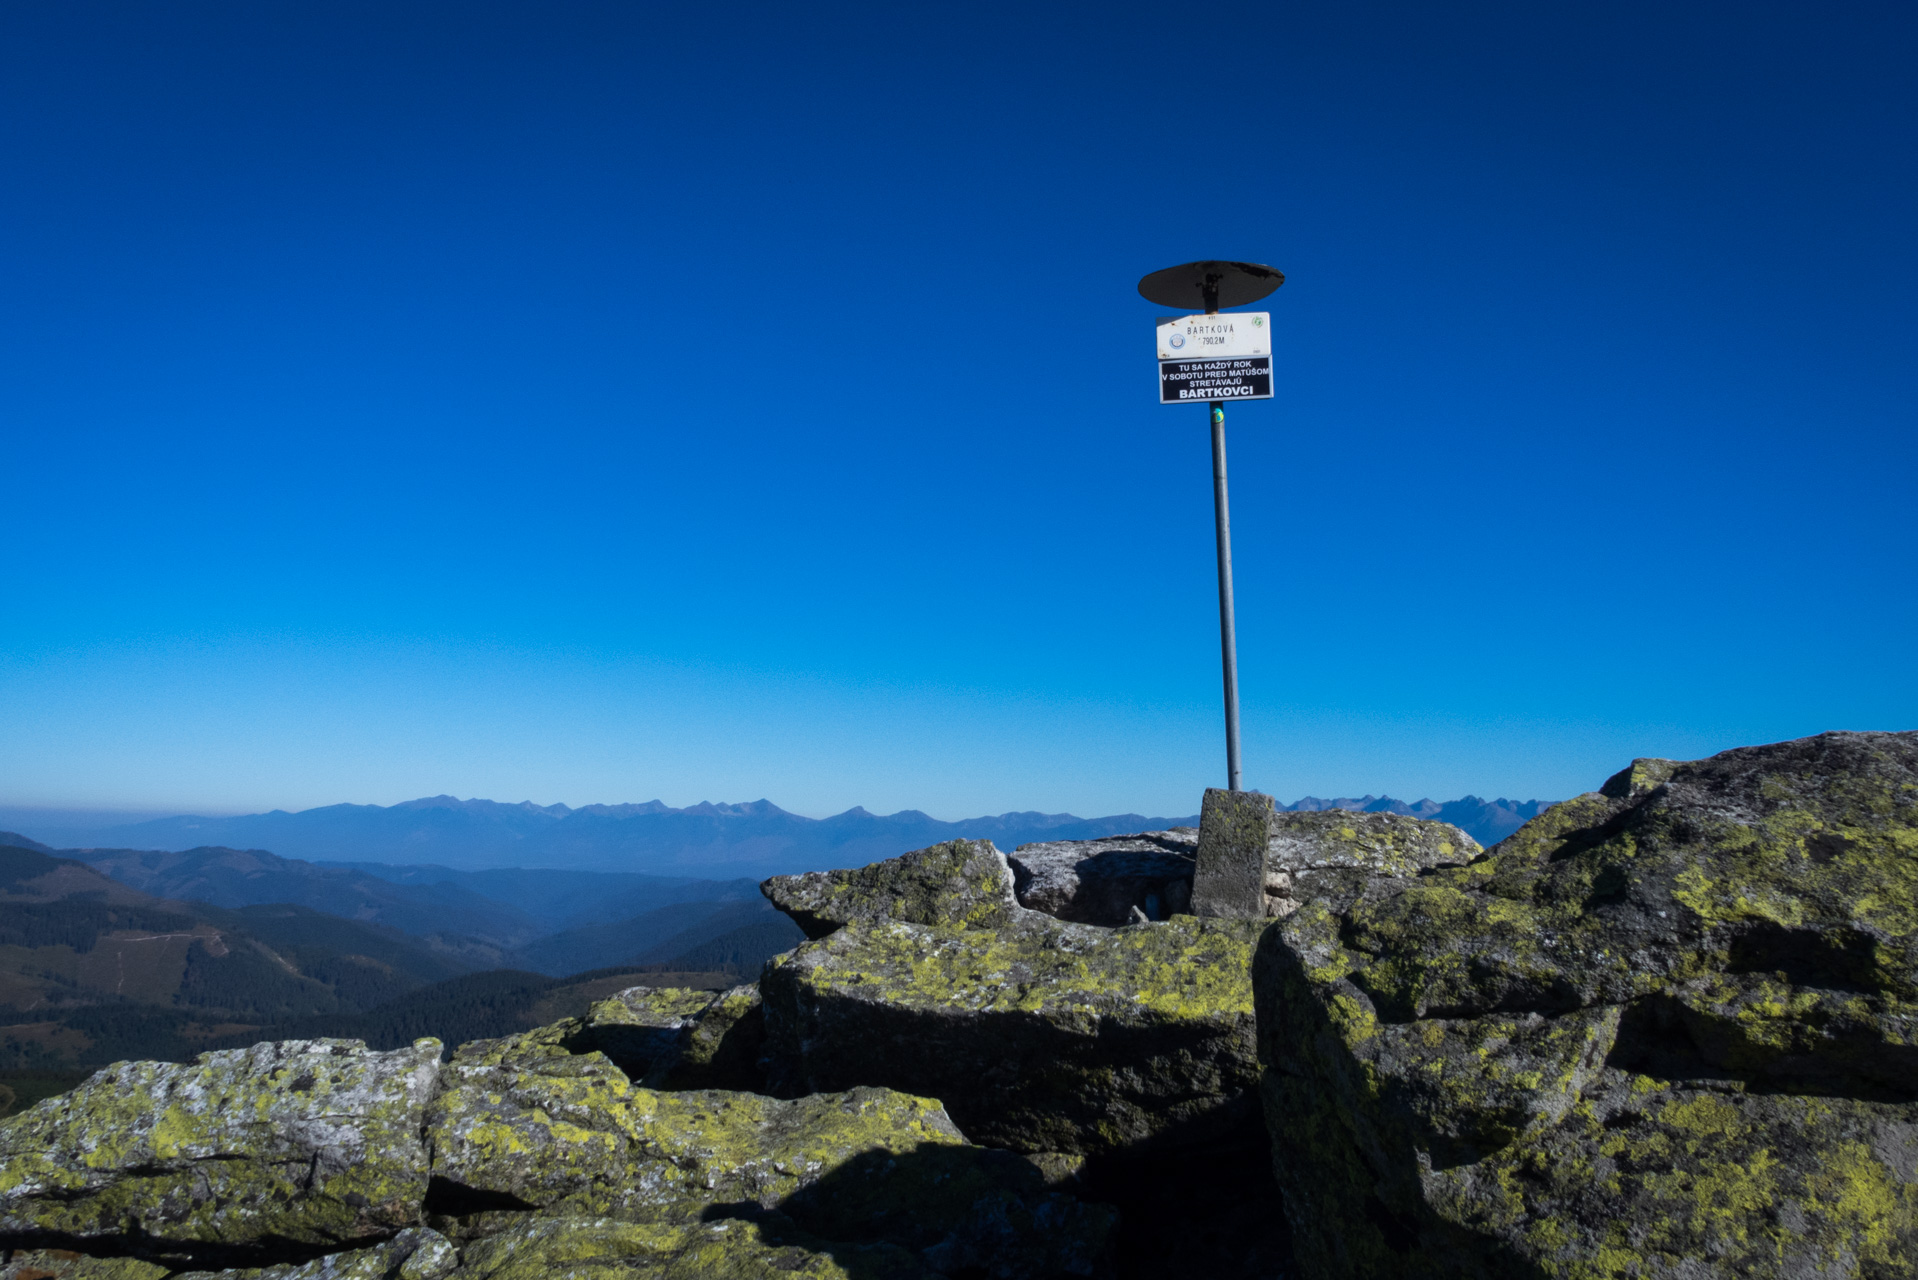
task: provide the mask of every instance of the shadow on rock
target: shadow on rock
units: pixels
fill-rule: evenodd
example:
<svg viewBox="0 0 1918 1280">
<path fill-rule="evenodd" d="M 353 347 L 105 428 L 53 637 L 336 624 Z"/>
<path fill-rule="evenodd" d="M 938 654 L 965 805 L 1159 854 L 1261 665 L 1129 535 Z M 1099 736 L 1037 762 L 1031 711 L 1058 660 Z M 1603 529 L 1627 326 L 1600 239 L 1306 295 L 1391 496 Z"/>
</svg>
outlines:
<svg viewBox="0 0 1918 1280">
<path fill-rule="evenodd" d="M 1204 1277 L 1219 1280 L 1272 1280 L 1294 1276 L 1291 1236 L 1267 1143 L 1113 1155 L 1088 1162 L 1077 1189 L 1087 1198 L 1115 1205 L 1120 1214 L 1115 1253 L 1118 1280 Z"/>
<path fill-rule="evenodd" d="M 1001 1280 L 1038 1280 L 1042 1277 L 1114 1277 L 1111 1243 L 1118 1214 L 1113 1208 L 1049 1190 L 1035 1165 L 1010 1152 L 927 1143 L 905 1152 L 872 1151 L 853 1158 L 767 1210 L 750 1201 L 708 1207 L 705 1220 L 739 1218 L 758 1222 L 763 1230 L 832 1257 L 853 1280 L 886 1280 L 927 1271 L 943 1276 Z M 900 1250 L 916 1261 L 906 1271 Z"/>
</svg>

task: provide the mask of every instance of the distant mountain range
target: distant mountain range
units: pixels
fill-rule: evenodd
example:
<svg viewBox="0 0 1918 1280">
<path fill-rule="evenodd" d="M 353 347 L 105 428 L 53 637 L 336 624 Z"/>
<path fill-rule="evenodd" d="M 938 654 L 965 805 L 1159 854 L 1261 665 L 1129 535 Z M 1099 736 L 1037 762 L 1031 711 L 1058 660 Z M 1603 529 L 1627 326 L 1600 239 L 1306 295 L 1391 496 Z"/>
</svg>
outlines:
<svg viewBox="0 0 1918 1280">
<path fill-rule="evenodd" d="M 178 816 L 88 830 L 61 829 L 56 837 L 64 845 L 176 851 L 213 846 L 270 851 L 283 857 L 355 863 L 376 876 L 375 864 L 429 864 L 460 871 L 507 868 L 643 873 L 656 876 L 760 878 L 770 874 L 855 866 L 955 838 L 991 839 L 1004 851 L 1033 841 L 1076 840 L 1198 823 L 1197 815 L 1153 817 L 1130 813 L 1085 819 L 1069 814 L 1018 812 L 947 822 L 913 810 L 878 816 L 860 807 L 821 820 L 790 813 L 767 801 L 672 808 L 658 801 L 576 808 L 437 796 L 387 806 L 342 804 L 300 811 L 222 817 Z M 1465 799 L 1408 803 L 1368 795 L 1360 798 L 1302 799 L 1288 809 L 1386 811 L 1450 821 L 1489 847 L 1551 802 Z M 34 836 L 29 813 L 11 812 L 15 827 Z"/>
</svg>

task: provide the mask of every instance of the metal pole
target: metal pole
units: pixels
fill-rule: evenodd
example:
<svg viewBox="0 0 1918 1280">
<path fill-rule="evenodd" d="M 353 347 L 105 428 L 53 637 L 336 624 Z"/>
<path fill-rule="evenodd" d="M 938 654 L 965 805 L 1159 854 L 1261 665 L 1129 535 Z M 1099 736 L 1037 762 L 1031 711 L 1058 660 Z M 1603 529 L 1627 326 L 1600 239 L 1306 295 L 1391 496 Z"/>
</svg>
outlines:
<svg viewBox="0 0 1918 1280">
<path fill-rule="evenodd" d="M 1228 777 L 1228 789 L 1233 792 L 1241 791 L 1239 708 L 1229 520 L 1223 401 L 1212 401 L 1210 407 L 1219 590 Z M 1205 314 L 1217 314 L 1219 307 L 1219 277 L 1208 275 L 1201 287 Z"/>
<path fill-rule="evenodd" d="M 1223 402 L 1214 401 L 1210 406 L 1224 695 L 1229 791 L 1241 791 L 1239 707 L 1224 425 Z"/>
</svg>

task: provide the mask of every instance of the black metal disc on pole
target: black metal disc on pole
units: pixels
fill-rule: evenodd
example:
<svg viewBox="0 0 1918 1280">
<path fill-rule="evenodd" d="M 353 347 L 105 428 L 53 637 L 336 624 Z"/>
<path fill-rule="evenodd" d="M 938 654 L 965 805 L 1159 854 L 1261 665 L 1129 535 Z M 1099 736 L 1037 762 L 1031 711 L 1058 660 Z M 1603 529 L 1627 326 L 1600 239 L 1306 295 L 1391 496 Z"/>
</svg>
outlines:
<svg viewBox="0 0 1918 1280">
<path fill-rule="evenodd" d="M 1209 260 L 1187 263 L 1152 273 L 1139 280 L 1138 291 L 1145 299 L 1161 306 L 1213 312 L 1223 307 L 1244 306 L 1268 296 L 1284 283 L 1284 274 L 1270 267 L 1251 263 Z"/>
<path fill-rule="evenodd" d="M 1222 307 L 1244 306 L 1268 296 L 1284 283 L 1283 273 L 1260 264 L 1208 259 L 1165 269 L 1143 277 L 1137 286 L 1141 296 L 1157 305 L 1216 313 Z M 1228 790 L 1241 791 L 1239 707 L 1223 401 L 1209 403 L 1211 429 L 1228 777 Z"/>
</svg>

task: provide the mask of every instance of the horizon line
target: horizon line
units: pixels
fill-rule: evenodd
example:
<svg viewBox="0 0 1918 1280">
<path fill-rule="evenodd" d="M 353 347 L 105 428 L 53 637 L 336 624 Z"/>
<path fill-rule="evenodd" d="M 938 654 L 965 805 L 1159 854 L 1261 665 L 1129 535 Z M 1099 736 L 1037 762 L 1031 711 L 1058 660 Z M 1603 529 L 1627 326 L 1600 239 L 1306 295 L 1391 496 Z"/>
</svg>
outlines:
<svg viewBox="0 0 1918 1280">
<path fill-rule="evenodd" d="M 664 812 L 681 813 L 702 808 L 737 809 L 766 804 L 788 815 L 811 821 L 823 821 L 858 813 L 882 819 L 914 814 L 946 824 L 1023 815 L 1091 821 L 1116 817 L 1160 818 L 1134 810 L 1085 816 L 1061 810 L 1016 809 L 943 820 L 917 807 L 876 814 L 861 804 L 820 816 L 787 809 L 764 797 L 749 801 L 701 801 L 677 807 L 658 799 L 639 802 L 597 802 L 573 806 L 562 802 L 544 805 L 531 801 L 497 801 L 478 796 L 463 798 L 445 792 L 385 804 L 340 801 L 301 808 L 174 810 L 157 806 L 63 805 L 0 802 L 0 813 L 111 817 L 122 816 L 127 820 L 115 825 L 135 826 L 179 819 L 219 820 L 280 815 L 291 817 L 333 808 L 394 809 L 427 801 L 448 800 L 460 805 L 487 804 L 510 809 L 565 810 L 563 817 L 593 809 L 641 808 L 656 805 Z M 1430 804 L 1441 806 L 1469 801 L 1519 806 L 1560 801 L 1541 801 L 1535 797 L 1521 800 L 1503 796 L 1488 798 L 1471 792 L 1443 802 L 1427 796 L 1414 800 L 1400 800 L 1387 793 L 1367 793 L 1362 795 L 1322 796 L 1307 794 L 1279 805 L 1287 810 L 1311 800 L 1323 804 L 1391 802 L 1411 806 Z"/>
</svg>

